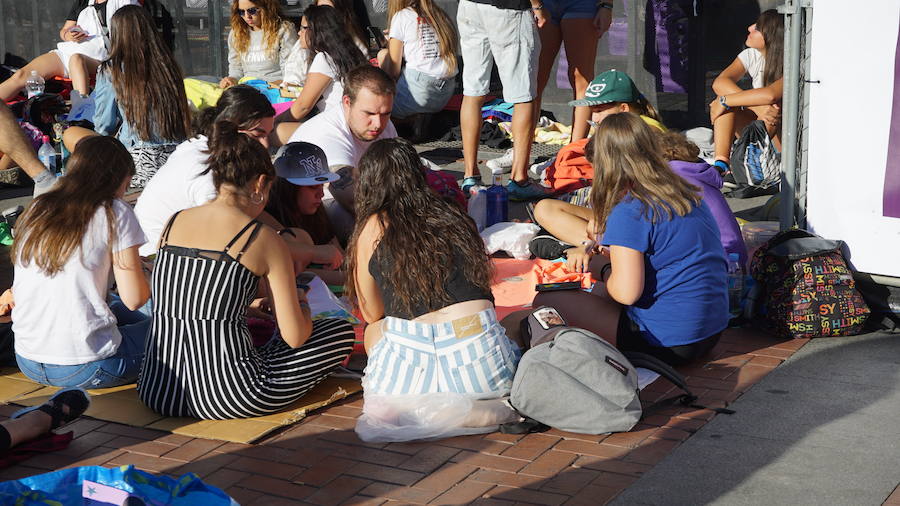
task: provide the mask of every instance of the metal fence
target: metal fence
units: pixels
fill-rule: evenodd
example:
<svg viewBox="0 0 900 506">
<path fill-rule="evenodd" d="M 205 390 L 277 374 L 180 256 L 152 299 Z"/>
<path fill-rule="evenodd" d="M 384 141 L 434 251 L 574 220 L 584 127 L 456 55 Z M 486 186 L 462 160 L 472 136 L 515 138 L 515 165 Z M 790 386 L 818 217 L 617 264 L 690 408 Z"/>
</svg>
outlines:
<svg viewBox="0 0 900 506">
<path fill-rule="evenodd" d="M 808 166 L 809 96 L 809 85 L 813 84 L 808 79 L 810 65 L 811 43 L 811 33 L 813 9 L 811 0 L 787 0 L 779 11 L 785 14 L 785 36 L 784 85 L 782 127 L 782 168 L 783 172 L 781 192 L 780 217 L 782 229 L 798 226 L 802 228 L 806 227 L 806 179 Z"/>
</svg>

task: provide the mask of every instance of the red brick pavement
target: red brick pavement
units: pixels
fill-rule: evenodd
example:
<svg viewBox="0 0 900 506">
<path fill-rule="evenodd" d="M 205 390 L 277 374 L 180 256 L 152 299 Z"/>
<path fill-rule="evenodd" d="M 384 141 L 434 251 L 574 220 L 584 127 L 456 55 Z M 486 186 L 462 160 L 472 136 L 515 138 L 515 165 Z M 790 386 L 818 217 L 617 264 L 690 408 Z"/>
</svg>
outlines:
<svg viewBox="0 0 900 506">
<path fill-rule="evenodd" d="M 83 418 L 64 430 L 74 430 L 76 437 L 67 450 L 36 456 L 16 466 L 0 470 L 0 480 L 14 479 L 72 466 L 132 464 L 141 469 L 174 477 L 190 471 L 224 490 L 242 504 L 346 504 L 375 505 L 390 502 L 421 504 L 534 504 L 599 505 L 611 500 L 716 415 L 710 410 L 669 406 L 648 416 L 632 432 L 598 436 L 573 434 L 556 430 L 523 436 L 498 434 L 458 437 L 430 443 L 363 443 L 353 433 L 354 419 L 361 413 L 362 398 L 358 396 L 309 416 L 306 420 L 258 444 L 248 445 L 192 438 Z M 803 340 L 780 341 L 750 330 L 729 330 L 705 363 L 681 369 L 703 405 L 716 407 L 728 405 L 807 342 Z M 661 379 L 642 391 L 642 399 L 651 402 L 674 394 L 670 385 Z M 0 405 L 0 416 L 9 416 L 17 407 Z M 885 504 L 900 504 L 900 493 L 895 492 Z"/>
</svg>

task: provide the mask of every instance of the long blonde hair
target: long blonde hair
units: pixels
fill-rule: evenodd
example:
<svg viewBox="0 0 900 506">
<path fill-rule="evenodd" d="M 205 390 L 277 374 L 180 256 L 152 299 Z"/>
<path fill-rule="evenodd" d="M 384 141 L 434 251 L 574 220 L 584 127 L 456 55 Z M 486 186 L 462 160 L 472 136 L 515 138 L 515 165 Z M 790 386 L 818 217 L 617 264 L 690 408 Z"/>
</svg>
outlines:
<svg viewBox="0 0 900 506">
<path fill-rule="evenodd" d="M 282 19 L 278 0 L 251 0 L 255 7 L 259 8 L 262 21 L 261 28 L 264 32 L 264 39 L 268 56 L 272 58 L 277 52 L 280 33 L 282 29 L 293 29 L 288 22 Z M 248 51 L 250 40 L 250 30 L 249 26 L 238 13 L 238 0 L 232 0 L 230 23 L 235 50 L 242 55 Z"/>
<path fill-rule="evenodd" d="M 606 221 L 614 207 L 627 195 L 643 203 L 644 215 L 654 222 L 672 219 L 674 215 L 685 216 L 701 201 L 700 190 L 674 173 L 663 156 L 656 133 L 638 116 L 628 111 L 607 116 L 597 128 L 592 161 L 595 171 L 590 197 L 597 234 L 601 235 L 605 230 Z"/>
<path fill-rule="evenodd" d="M 456 53 L 458 42 L 458 36 L 453 24 L 445 11 L 431 0 L 389 0 L 388 20 L 392 20 L 395 14 L 406 8 L 412 8 L 420 19 L 433 28 L 438 40 L 440 57 L 448 67 L 448 71 L 452 74 L 456 72 L 458 63 Z"/>
</svg>

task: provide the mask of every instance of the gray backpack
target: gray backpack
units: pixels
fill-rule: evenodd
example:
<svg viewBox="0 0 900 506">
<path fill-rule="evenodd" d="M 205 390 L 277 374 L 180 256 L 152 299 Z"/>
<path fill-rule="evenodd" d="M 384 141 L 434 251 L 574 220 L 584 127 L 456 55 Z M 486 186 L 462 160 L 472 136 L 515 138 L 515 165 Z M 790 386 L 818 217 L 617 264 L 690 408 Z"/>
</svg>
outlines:
<svg viewBox="0 0 900 506">
<path fill-rule="evenodd" d="M 660 360 L 647 354 L 629 352 L 625 354 L 598 336 L 586 330 L 569 327 L 557 327 L 551 336 L 542 335 L 535 346 L 528 350 L 522 357 L 515 375 L 509 402 L 527 421 L 502 426 L 500 431 L 510 433 L 536 432 L 551 427 L 575 433 L 594 434 L 629 431 L 641 418 L 643 412 L 639 394 L 636 366 L 657 372 L 686 393 L 658 402 L 658 406 L 676 401 L 683 405 L 700 407 L 693 402 L 697 399 L 688 389 L 682 375 Z M 714 409 L 719 412 L 730 413 L 728 409 Z"/>
</svg>

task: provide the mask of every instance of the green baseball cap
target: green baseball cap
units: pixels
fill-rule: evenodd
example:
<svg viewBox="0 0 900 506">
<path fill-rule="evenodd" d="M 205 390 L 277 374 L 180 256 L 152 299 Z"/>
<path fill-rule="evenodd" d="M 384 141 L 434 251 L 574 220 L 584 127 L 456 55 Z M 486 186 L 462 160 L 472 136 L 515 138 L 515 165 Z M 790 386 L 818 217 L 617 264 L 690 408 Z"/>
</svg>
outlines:
<svg viewBox="0 0 900 506">
<path fill-rule="evenodd" d="M 593 79 L 586 89 L 585 97 L 582 99 L 571 101 L 567 104 L 574 107 L 583 106 L 592 106 L 605 104 L 615 102 L 636 102 L 641 96 L 634 83 L 630 77 L 625 73 L 613 69 L 602 73 Z"/>
</svg>

